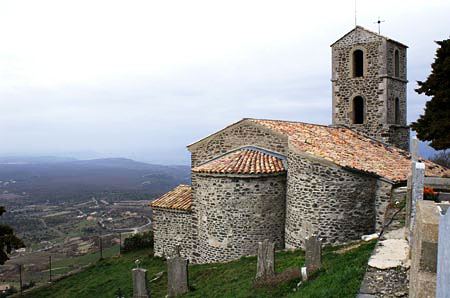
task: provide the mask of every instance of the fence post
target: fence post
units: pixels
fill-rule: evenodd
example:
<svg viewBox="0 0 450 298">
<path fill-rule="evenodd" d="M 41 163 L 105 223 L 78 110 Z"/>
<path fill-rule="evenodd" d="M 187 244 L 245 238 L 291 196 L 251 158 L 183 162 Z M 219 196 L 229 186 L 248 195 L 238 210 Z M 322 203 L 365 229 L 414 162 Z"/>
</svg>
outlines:
<svg viewBox="0 0 450 298">
<path fill-rule="evenodd" d="M 102 238 L 102 236 L 99 236 L 99 240 L 100 252 L 100 259 L 99 259 L 100 261 L 103 260 L 103 246 L 102 241 L 103 243 Z"/>
<path fill-rule="evenodd" d="M 119 255 L 123 254 L 122 253 L 122 234 L 123 233 L 119 232 Z"/>
<path fill-rule="evenodd" d="M 51 284 L 52 280 L 52 267 L 51 258 L 51 254 L 49 257 L 49 281 Z"/>
<path fill-rule="evenodd" d="M 23 292 L 22 277 L 22 266 L 23 265 L 19 264 L 19 280 L 20 290 L 21 294 Z"/>
</svg>

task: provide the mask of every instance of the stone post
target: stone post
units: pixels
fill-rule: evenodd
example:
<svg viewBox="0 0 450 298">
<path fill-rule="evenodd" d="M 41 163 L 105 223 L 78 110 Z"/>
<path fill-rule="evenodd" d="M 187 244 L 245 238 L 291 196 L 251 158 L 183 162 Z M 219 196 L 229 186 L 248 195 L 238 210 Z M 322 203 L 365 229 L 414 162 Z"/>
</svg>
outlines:
<svg viewBox="0 0 450 298">
<path fill-rule="evenodd" d="M 415 217 L 415 206 L 416 202 L 413 202 L 413 190 L 415 181 L 413 180 L 414 174 L 417 170 L 416 169 L 418 161 L 419 155 L 418 144 L 418 140 L 416 136 L 412 137 L 411 152 L 411 172 L 408 178 L 407 185 L 406 209 L 406 214 L 405 225 L 410 228 L 405 230 L 405 237 L 411 244 L 412 238 L 411 238 L 413 231 L 413 217 Z"/>
<path fill-rule="evenodd" d="M 418 140 L 416 136 L 415 135 L 412 139 L 411 158 L 412 156 L 411 161 L 413 162 L 417 162 L 418 160 L 419 155 L 418 144 Z"/>
<path fill-rule="evenodd" d="M 147 270 L 140 268 L 139 269 L 140 262 L 141 264 L 140 260 L 136 260 L 136 262 L 137 268 L 132 269 L 133 287 L 133 298 L 150 298 L 150 292 L 147 285 Z"/>
<path fill-rule="evenodd" d="M 448 209 L 445 215 L 441 215 L 439 221 L 438 244 L 437 270 L 436 291 L 436 297 L 441 298 L 450 297 L 450 209 Z"/>
<path fill-rule="evenodd" d="M 410 244 L 412 245 L 413 241 L 414 241 L 413 237 L 413 233 L 415 221 L 416 211 L 416 207 L 418 200 L 423 200 L 424 183 L 425 165 L 426 164 L 418 162 L 413 162 L 413 168 L 411 178 L 411 208 L 410 231 Z"/>
<path fill-rule="evenodd" d="M 305 240 L 305 265 L 307 274 L 310 275 L 320 269 L 321 265 L 321 242 L 318 237 L 319 236 L 314 235 L 313 236 L 307 237 Z"/>
<path fill-rule="evenodd" d="M 258 242 L 257 268 L 256 279 L 265 279 L 270 278 L 275 276 L 274 263 L 275 255 L 274 257 L 275 246 L 275 242 L 270 242 L 266 239 L 262 242 Z"/>
<path fill-rule="evenodd" d="M 188 261 L 180 256 L 180 248 L 178 245 L 175 249 L 175 254 L 167 259 L 168 267 L 168 294 L 170 298 L 177 295 L 183 294 L 189 291 L 188 272 Z"/>
</svg>

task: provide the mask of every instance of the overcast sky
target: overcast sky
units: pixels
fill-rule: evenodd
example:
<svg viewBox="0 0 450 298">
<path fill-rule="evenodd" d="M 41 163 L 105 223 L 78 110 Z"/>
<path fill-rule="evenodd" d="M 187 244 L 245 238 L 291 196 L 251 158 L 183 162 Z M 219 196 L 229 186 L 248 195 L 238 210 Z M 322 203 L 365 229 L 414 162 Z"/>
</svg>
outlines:
<svg viewBox="0 0 450 298">
<path fill-rule="evenodd" d="M 354 0 L 326 1 L 278 1 L 152 0 L 104 0 L 0 0 L 0 155 L 68 155 L 84 158 L 121 156 L 154 163 L 175 164 L 188 164 L 190 157 L 185 146 L 245 117 L 292 120 L 323 124 L 331 124 L 331 44 L 354 27 Z M 416 80 L 424 80 L 428 76 L 436 48 L 434 40 L 448 39 L 450 26 L 450 0 L 359 0 L 357 4 L 357 24 L 377 32 L 376 21 L 379 15 L 382 20 L 381 33 L 408 46 L 408 122 L 414 121 L 423 110 L 426 97 L 415 94 Z"/>
</svg>

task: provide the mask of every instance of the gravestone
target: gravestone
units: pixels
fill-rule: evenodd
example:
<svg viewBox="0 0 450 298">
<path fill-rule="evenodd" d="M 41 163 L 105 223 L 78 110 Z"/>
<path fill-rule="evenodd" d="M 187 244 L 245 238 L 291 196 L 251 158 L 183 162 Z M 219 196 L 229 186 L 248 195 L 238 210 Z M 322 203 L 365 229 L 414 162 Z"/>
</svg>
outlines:
<svg viewBox="0 0 450 298">
<path fill-rule="evenodd" d="M 133 287 L 133 298 L 149 298 L 150 296 L 150 292 L 147 286 L 147 270 L 138 267 L 141 263 L 139 259 L 135 261 L 137 268 L 132 269 Z"/>
<path fill-rule="evenodd" d="M 188 272 L 188 261 L 180 256 L 180 246 L 176 246 L 173 256 L 167 259 L 168 267 L 168 295 L 171 297 L 178 295 L 183 294 L 189 291 Z"/>
<path fill-rule="evenodd" d="M 274 258 L 275 244 L 274 242 L 270 242 L 267 239 L 262 242 L 258 242 L 257 268 L 256 279 L 265 279 L 269 278 L 274 277 L 275 273 L 274 272 Z"/>
<path fill-rule="evenodd" d="M 436 297 L 441 298 L 450 297 L 450 211 L 448 211 L 443 215 L 441 215 L 439 221 L 438 244 L 437 270 L 436 285 Z"/>
<path fill-rule="evenodd" d="M 316 234 L 312 236 L 308 237 L 305 240 L 305 265 L 307 272 L 308 276 L 320 269 L 321 265 L 321 242 Z"/>
</svg>

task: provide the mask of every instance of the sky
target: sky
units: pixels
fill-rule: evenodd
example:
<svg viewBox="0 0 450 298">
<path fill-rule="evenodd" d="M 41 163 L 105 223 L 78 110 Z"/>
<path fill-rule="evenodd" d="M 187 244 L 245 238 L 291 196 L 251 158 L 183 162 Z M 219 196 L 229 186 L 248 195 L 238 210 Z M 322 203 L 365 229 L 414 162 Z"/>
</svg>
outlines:
<svg viewBox="0 0 450 298">
<path fill-rule="evenodd" d="M 355 0 L 332 1 L 234 0 L 221 1 L 129 0 L 0 0 L 0 155 L 55 155 L 81 158 L 124 157 L 153 163 L 170 164 L 189 164 L 190 155 L 185 146 L 246 117 L 298 121 L 321 124 L 331 124 L 331 44 L 355 27 Z M 380 0 L 376 1 L 356 0 L 356 24 L 377 32 L 377 18 L 382 18 L 381 33 L 408 46 L 408 122 L 415 121 L 422 112 L 428 98 L 414 92 L 417 80 L 426 80 L 437 47 L 434 41 L 448 38 L 450 26 L 450 0 Z"/>
</svg>

